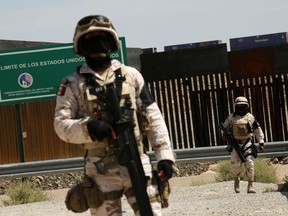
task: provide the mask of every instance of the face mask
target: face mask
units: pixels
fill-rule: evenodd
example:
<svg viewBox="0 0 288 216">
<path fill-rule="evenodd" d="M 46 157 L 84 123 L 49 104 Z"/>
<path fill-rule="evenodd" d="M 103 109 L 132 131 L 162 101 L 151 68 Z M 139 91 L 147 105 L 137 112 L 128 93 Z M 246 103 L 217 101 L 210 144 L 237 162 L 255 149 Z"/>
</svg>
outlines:
<svg viewBox="0 0 288 216">
<path fill-rule="evenodd" d="M 247 114 L 248 112 L 248 105 L 242 104 L 238 105 L 236 105 L 235 108 L 235 113 L 238 115 L 243 116 Z"/>
<path fill-rule="evenodd" d="M 108 35 L 95 36 L 81 39 L 79 43 L 79 46 L 86 56 L 88 56 L 93 59 L 97 59 L 98 60 L 106 58 L 110 55 L 113 45 L 114 42 L 112 36 Z"/>
<path fill-rule="evenodd" d="M 100 59 L 90 58 L 89 56 L 85 56 L 85 59 L 88 66 L 93 70 L 97 72 L 98 71 L 99 71 L 103 70 L 107 68 L 111 65 L 111 60 L 109 55 L 107 58 Z"/>
</svg>

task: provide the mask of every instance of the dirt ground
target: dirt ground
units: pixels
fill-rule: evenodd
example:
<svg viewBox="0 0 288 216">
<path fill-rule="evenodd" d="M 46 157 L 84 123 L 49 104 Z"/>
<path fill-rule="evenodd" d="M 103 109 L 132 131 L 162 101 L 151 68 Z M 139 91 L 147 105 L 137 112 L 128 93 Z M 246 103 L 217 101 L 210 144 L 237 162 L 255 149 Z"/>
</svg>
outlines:
<svg viewBox="0 0 288 216">
<path fill-rule="evenodd" d="M 209 170 L 201 174 L 196 176 L 180 177 L 175 177 L 170 180 L 170 184 L 172 188 L 175 187 L 188 187 L 198 185 L 213 183 L 215 182 L 215 178 L 218 174 L 217 169 L 217 164 L 212 164 L 214 165 L 210 165 Z M 281 164 L 275 164 L 277 165 L 273 165 L 276 169 L 278 181 L 277 183 L 280 183 L 284 181 L 285 176 L 288 176 L 288 164 L 283 165 Z M 59 200 L 64 200 L 68 189 L 61 189 L 59 190 L 54 190 L 48 191 L 52 199 Z M 6 195 L 2 195 L 1 197 L 0 195 L 0 207 L 3 206 L 2 200 L 8 197 L 4 196 Z"/>
<path fill-rule="evenodd" d="M 193 185 L 199 185 L 213 183 L 215 182 L 215 178 L 217 175 L 217 164 L 212 164 L 214 165 L 210 165 L 209 170 L 201 174 L 196 176 L 182 177 L 176 177 L 171 179 L 170 182 L 171 187 L 189 187 Z M 278 165 L 272 165 L 276 167 L 277 176 L 278 182 L 276 183 L 280 183 L 284 181 L 285 176 L 288 176 L 288 164 L 284 165 L 276 164 Z M 55 199 L 65 199 L 67 189 L 62 189 L 60 190 L 56 190 L 50 191 L 51 196 Z"/>
<path fill-rule="evenodd" d="M 194 185 L 198 185 L 210 183 L 214 183 L 215 181 L 215 177 L 218 175 L 217 164 L 212 164 L 211 166 L 210 164 L 209 170 L 205 172 L 200 175 L 196 176 L 182 177 L 176 178 L 172 178 L 170 181 L 171 186 L 174 187 L 188 187 Z M 277 183 L 280 183 L 284 181 L 285 176 L 288 176 L 288 164 L 278 164 L 274 165 L 275 166 L 277 175 Z"/>
</svg>

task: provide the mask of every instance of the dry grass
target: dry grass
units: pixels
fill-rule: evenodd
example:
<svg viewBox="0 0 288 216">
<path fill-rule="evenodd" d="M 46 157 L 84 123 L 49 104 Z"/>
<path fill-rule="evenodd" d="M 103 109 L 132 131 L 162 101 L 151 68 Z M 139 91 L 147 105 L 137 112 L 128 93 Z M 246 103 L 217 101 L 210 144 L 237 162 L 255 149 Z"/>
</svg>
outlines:
<svg viewBox="0 0 288 216">
<path fill-rule="evenodd" d="M 51 199 L 48 193 L 44 191 L 35 184 L 31 182 L 26 181 L 22 183 L 17 185 L 12 185 L 7 188 L 5 194 L 8 198 L 9 199 L 4 199 L 3 202 L 4 206 L 16 205 L 36 202 L 47 201 Z"/>
</svg>

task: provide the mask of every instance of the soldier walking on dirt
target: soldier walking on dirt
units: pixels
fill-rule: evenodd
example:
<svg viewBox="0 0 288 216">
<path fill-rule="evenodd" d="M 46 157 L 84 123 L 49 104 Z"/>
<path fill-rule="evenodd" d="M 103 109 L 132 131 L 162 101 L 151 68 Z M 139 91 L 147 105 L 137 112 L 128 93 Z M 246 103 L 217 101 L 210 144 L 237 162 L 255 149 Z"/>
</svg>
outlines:
<svg viewBox="0 0 288 216">
<path fill-rule="evenodd" d="M 255 190 L 253 189 L 254 175 L 254 160 L 257 156 L 257 150 L 255 147 L 253 138 L 254 134 L 259 144 L 259 151 L 262 152 L 264 151 L 264 134 L 259 124 L 255 119 L 255 118 L 249 111 L 249 105 L 248 101 L 246 97 L 240 96 L 235 99 L 235 112 L 229 115 L 225 121 L 223 125 L 228 131 L 230 131 L 240 148 L 240 153 L 244 156 L 245 164 L 246 175 L 248 179 L 247 193 L 255 193 Z M 235 149 L 228 144 L 227 149 L 231 154 L 231 162 L 233 174 L 235 178 L 234 185 L 234 189 L 236 193 L 240 193 L 240 179 L 242 162 L 238 154 Z M 227 138 L 223 132 L 223 139 L 227 144 Z"/>
</svg>

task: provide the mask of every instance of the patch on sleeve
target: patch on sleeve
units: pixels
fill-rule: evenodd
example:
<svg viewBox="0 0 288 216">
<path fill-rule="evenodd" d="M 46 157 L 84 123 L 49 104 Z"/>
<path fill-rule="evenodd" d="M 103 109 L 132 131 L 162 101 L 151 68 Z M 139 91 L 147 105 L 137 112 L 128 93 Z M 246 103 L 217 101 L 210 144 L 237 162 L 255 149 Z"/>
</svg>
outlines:
<svg viewBox="0 0 288 216">
<path fill-rule="evenodd" d="M 65 95 L 66 90 L 68 81 L 67 79 L 63 79 L 58 89 L 58 93 L 57 94 L 58 96 L 62 96 Z"/>
</svg>

